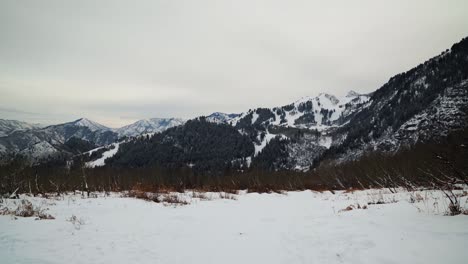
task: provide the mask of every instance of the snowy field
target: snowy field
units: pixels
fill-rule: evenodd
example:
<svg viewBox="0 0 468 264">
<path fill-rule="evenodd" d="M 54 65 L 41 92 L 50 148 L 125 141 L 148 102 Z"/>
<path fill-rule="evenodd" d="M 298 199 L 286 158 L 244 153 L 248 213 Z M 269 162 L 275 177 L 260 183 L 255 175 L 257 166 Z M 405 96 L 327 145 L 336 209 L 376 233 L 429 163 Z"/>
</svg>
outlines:
<svg viewBox="0 0 468 264">
<path fill-rule="evenodd" d="M 97 198 L 82 198 L 78 195 L 67 195 L 59 198 L 49 199 L 22 196 L 53 216 L 55 220 L 35 220 L 35 216 L 26 218 L 0 214 L 0 263 L 185 263 L 289 263 L 468 263 L 468 215 L 444 216 L 447 202 L 440 192 L 426 191 L 416 193 L 400 192 L 394 195 L 387 190 L 370 190 L 351 193 L 337 192 L 333 194 L 329 192 L 320 193 L 310 191 L 267 194 L 245 193 L 220 198 L 217 193 L 207 193 L 203 199 L 193 197 L 193 193 L 178 194 L 190 204 L 177 205 L 158 203 L 132 198 L 123 198 L 115 192 L 109 196 L 100 193 Z M 21 200 L 3 200 L 0 208 L 16 208 Z M 462 204 L 466 209 L 467 195 L 460 191 Z"/>
</svg>

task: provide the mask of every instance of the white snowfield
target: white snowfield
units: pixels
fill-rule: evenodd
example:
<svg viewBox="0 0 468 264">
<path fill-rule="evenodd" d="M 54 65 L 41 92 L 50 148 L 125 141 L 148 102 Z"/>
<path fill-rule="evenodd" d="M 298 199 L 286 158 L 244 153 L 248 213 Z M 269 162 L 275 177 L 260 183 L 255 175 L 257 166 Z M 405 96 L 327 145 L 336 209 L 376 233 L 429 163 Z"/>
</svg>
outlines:
<svg viewBox="0 0 468 264">
<path fill-rule="evenodd" d="M 111 145 L 108 146 L 113 146 L 113 148 L 109 150 L 102 153 L 102 157 L 93 161 L 87 162 L 86 165 L 87 167 L 91 168 L 103 166 L 105 165 L 105 160 L 109 158 L 114 156 L 118 151 L 120 143 L 120 142 L 116 143 L 112 143 Z M 100 147 L 89 152 L 91 153 L 103 147 Z"/>
<path fill-rule="evenodd" d="M 431 191 L 416 193 L 403 192 L 392 194 L 386 190 L 371 190 L 351 193 L 337 192 L 333 194 L 329 192 L 320 193 L 309 191 L 272 194 L 241 193 L 236 200 L 226 199 L 216 199 L 204 201 L 191 197 L 190 193 L 178 194 L 192 203 L 184 206 L 172 206 L 131 198 L 120 198 L 117 193 L 107 197 L 102 194 L 97 198 L 82 199 L 79 195 L 67 195 L 58 200 L 26 197 L 36 205 L 49 208 L 49 212 L 56 220 L 37 220 L 6 215 L 0 217 L 0 263 L 6 263 L 171 263 L 288 263 L 468 263 L 468 215 L 443 216 L 447 204 L 441 193 Z M 0 206 L 15 208 L 15 200 L 5 200 Z M 349 211 L 339 211 L 351 205 L 357 207 Z M 384 200 L 387 204 L 366 205 Z M 466 195 L 460 198 L 466 208 Z M 368 209 L 357 209 L 358 206 L 368 205 Z M 217 193 L 208 194 L 217 197 Z"/>
</svg>

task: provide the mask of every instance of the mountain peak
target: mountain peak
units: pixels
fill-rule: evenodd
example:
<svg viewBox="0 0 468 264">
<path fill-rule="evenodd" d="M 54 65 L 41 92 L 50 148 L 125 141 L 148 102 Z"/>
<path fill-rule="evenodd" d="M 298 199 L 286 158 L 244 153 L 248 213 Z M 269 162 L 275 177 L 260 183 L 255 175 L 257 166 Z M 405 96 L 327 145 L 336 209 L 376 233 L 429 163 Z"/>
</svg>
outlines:
<svg viewBox="0 0 468 264">
<path fill-rule="evenodd" d="M 356 97 L 362 95 L 353 90 L 351 90 L 347 92 L 346 97 Z"/>
<path fill-rule="evenodd" d="M 336 96 L 326 93 L 320 93 L 317 98 L 319 98 L 317 99 L 323 102 L 323 98 L 325 98 L 330 101 L 332 105 L 337 105 L 340 101 Z"/>
<path fill-rule="evenodd" d="M 143 134 L 148 134 L 160 132 L 172 127 L 184 124 L 186 120 L 179 118 L 149 118 L 145 119 L 139 120 L 133 123 L 115 130 L 120 136 L 135 136 Z"/>
<path fill-rule="evenodd" d="M 79 118 L 71 123 L 77 126 L 80 126 L 89 128 L 91 131 L 104 130 L 110 130 L 110 128 L 93 121 L 86 118 Z"/>
<path fill-rule="evenodd" d="M 217 123 L 225 123 L 234 118 L 239 116 L 241 114 L 232 114 L 234 113 L 229 114 L 220 112 L 215 112 L 206 117 L 206 120 L 210 122 Z"/>
</svg>

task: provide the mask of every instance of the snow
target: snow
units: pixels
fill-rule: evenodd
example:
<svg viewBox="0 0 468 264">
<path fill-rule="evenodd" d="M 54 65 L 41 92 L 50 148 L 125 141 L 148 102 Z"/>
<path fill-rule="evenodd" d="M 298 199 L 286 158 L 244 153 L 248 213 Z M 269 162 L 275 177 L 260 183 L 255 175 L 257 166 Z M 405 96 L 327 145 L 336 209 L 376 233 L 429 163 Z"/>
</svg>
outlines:
<svg viewBox="0 0 468 264">
<path fill-rule="evenodd" d="M 36 129 L 43 127 L 39 124 L 33 124 L 25 122 L 14 120 L 12 120 L 0 119 L 0 137 L 5 137 L 17 131 L 22 131 Z"/>
<path fill-rule="evenodd" d="M 102 157 L 96 160 L 89 162 L 86 163 L 86 166 L 91 168 L 95 167 L 104 166 L 105 164 L 105 160 L 115 155 L 117 152 L 119 148 L 120 142 L 118 143 L 114 143 L 110 145 L 115 147 L 114 148 L 109 150 L 102 153 Z M 95 151 L 94 149 L 93 151 Z"/>
<path fill-rule="evenodd" d="M 311 102 L 313 107 L 314 117 L 316 124 L 308 127 L 311 129 L 316 129 L 320 131 L 325 130 L 331 127 L 323 124 L 323 117 L 321 113 L 322 108 L 332 112 L 332 113 L 329 119 L 331 121 L 337 121 L 343 114 L 347 108 L 346 105 L 351 103 L 352 104 L 360 104 L 364 103 L 368 101 L 370 97 L 367 95 L 361 95 L 351 90 L 346 96 L 338 97 L 325 93 L 321 93 L 315 97 L 304 97 L 294 102 L 294 109 L 286 113 L 287 126 L 296 127 L 295 122 L 304 113 L 299 113 L 297 109 L 302 104 L 307 102 Z"/>
<path fill-rule="evenodd" d="M 98 123 L 85 118 L 81 118 L 73 122 L 74 125 L 88 128 L 92 131 L 105 130 L 111 130 L 111 129 L 105 126 Z"/>
<path fill-rule="evenodd" d="M 144 134 L 150 134 L 164 131 L 172 127 L 181 125 L 185 123 L 185 119 L 175 118 L 152 118 L 150 119 L 143 119 L 129 125 L 119 128 L 115 130 L 120 136 L 136 136 Z"/>
<path fill-rule="evenodd" d="M 347 92 L 346 97 L 356 97 L 362 95 L 353 90 L 351 90 Z"/>
<path fill-rule="evenodd" d="M 233 119 L 239 116 L 239 114 L 232 114 L 234 113 L 229 114 L 220 112 L 215 112 L 206 117 L 206 121 L 219 124 L 224 123 L 228 123 Z"/>
<path fill-rule="evenodd" d="M 287 137 L 281 134 L 272 134 L 267 131 L 266 132 L 265 136 L 263 139 L 259 144 L 254 143 L 255 153 L 254 151 L 254 156 L 256 156 L 264 149 L 271 139 L 275 138 L 276 136 L 280 136 L 281 138 L 286 139 Z M 260 135 L 258 137 L 260 140 Z"/>
<path fill-rule="evenodd" d="M 31 145 L 24 149 L 18 152 L 20 153 L 20 154 L 28 157 L 32 159 L 33 160 L 39 160 L 43 158 L 47 158 L 49 155 L 53 155 L 59 151 L 52 145 L 48 142 L 43 141 L 39 141 L 38 143 Z"/>
<path fill-rule="evenodd" d="M 69 195 L 56 200 L 28 197 L 36 205 L 46 208 L 57 219 L 36 221 L 32 218 L 0 216 L 0 258 L 2 263 L 181 263 L 270 263 L 425 263 L 466 263 L 468 236 L 468 216 L 461 215 L 450 217 L 423 208 L 431 207 L 435 199 L 442 196 L 428 192 L 429 201 L 412 204 L 408 202 L 409 193 L 391 194 L 387 191 L 373 190 L 350 193 L 338 192 L 334 195 L 329 192 L 320 193 L 311 191 L 293 192 L 282 194 L 258 194 L 254 193 L 237 195 L 237 200 L 219 199 L 204 201 L 194 198 L 190 199 L 192 203 L 185 206 L 171 206 L 130 198 L 120 198 L 114 193 L 109 198 L 100 193 L 98 198 L 81 199 L 79 195 Z M 340 211 L 348 206 L 370 202 L 382 197 L 387 203 L 397 199 L 395 203 L 368 205 L 368 210 L 356 209 L 349 211 Z M 6 200 L 9 206 L 14 207 L 13 200 Z"/>
<path fill-rule="evenodd" d="M 252 115 L 252 120 L 251 124 L 254 124 L 257 120 L 259 116 L 257 112 L 255 110 Z"/>
<path fill-rule="evenodd" d="M 336 124 L 330 125 L 326 125 L 322 123 L 323 119 L 321 112 L 322 109 L 326 109 L 332 113 L 329 119 L 331 122 L 335 122 L 344 114 L 354 110 L 350 110 L 347 104 L 355 105 L 359 104 L 363 104 L 369 101 L 370 96 L 359 94 L 351 90 L 346 96 L 338 97 L 325 93 L 321 93 L 317 96 L 314 97 L 310 96 L 303 97 L 293 103 L 293 109 L 288 111 L 284 109 L 284 115 L 285 123 L 281 123 L 281 118 L 276 111 L 283 108 L 275 107 L 269 109 L 275 116 L 274 120 L 270 119 L 270 124 L 291 127 L 314 129 L 321 131 L 326 130 L 329 128 L 338 126 Z M 299 111 L 300 105 L 308 102 L 312 103 L 314 117 L 316 124 L 296 124 L 296 120 L 307 113 Z M 252 118 L 251 123 L 254 124 L 259 117 L 256 110 L 250 110 L 235 117 L 230 120 L 232 125 L 236 126 L 239 120 L 252 113 Z"/>
<path fill-rule="evenodd" d="M 252 161 L 252 157 L 250 156 L 246 158 L 246 164 L 248 168 L 251 166 Z"/>
<path fill-rule="evenodd" d="M 323 136 L 321 137 L 320 137 L 319 141 L 319 145 L 322 146 L 326 147 L 327 149 L 330 148 L 330 147 L 332 143 L 333 142 L 332 137 L 328 136 Z"/>
</svg>

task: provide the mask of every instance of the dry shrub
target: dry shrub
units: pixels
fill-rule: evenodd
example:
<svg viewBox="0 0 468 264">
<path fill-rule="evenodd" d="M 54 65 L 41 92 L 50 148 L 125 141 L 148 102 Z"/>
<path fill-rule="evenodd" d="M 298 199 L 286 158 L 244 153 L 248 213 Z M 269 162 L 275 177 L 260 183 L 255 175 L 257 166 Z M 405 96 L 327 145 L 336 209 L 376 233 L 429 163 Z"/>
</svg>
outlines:
<svg viewBox="0 0 468 264">
<path fill-rule="evenodd" d="M 353 192 L 364 190 L 361 188 L 356 188 L 352 187 L 347 189 L 343 192 L 346 193 L 355 193 Z"/>
<path fill-rule="evenodd" d="M 453 216 L 463 214 L 465 214 L 465 210 L 462 208 L 460 198 L 453 191 L 453 189 L 448 189 L 450 190 L 442 190 L 442 191 L 445 195 L 449 201 L 449 204 L 447 210 L 446 215 Z"/>
<path fill-rule="evenodd" d="M 239 194 L 239 190 L 231 189 L 226 189 L 224 190 L 223 191 L 223 192 L 231 194 L 235 194 L 235 195 Z"/>
<path fill-rule="evenodd" d="M 53 220 L 56 218 L 51 215 L 44 212 L 46 211 L 42 210 L 41 210 L 37 216 L 36 220 Z"/>
<path fill-rule="evenodd" d="M 6 207 L 4 207 L 0 209 L 0 215 L 6 215 L 10 214 L 9 209 Z"/>
<path fill-rule="evenodd" d="M 412 193 L 411 192 L 409 202 L 412 203 L 424 201 L 424 197 L 422 196 L 420 195 L 422 194 L 416 193 L 414 194 Z"/>
<path fill-rule="evenodd" d="M 145 192 L 136 190 L 132 190 L 124 194 L 124 197 L 128 197 L 145 200 L 146 201 L 152 201 L 158 203 L 160 202 L 160 198 L 159 200 L 160 195 L 159 193 L 155 193 Z"/>
<path fill-rule="evenodd" d="M 448 207 L 447 210 L 446 215 L 452 216 L 459 215 L 463 213 L 466 213 L 462 209 L 459 203 L 453 203 L 451 202 Z"/>
<path fill-rule="evenodd" d="M 265 193 L 269 193 L 267 194 L 274 193 L 281 193 L 285 191 L 283 189 L 270 186 L 254 186 L 256 187 L 251 187 L 247 189 L 247 192 L 250 193 L 260 193 L 258 194 Z"/>
<path fill-rule="evenodd" d="M 146 192 L 134 190 L 132 190 L 128 192 L 127 191 L 126 196 L 129 197 L 135 198 L 139 199 L 148 200 L 147 197 Z"/>
<path fill-rule="evenodd" d="M 85 223 L 85 221 L 81 218 L 79 218 L 74 215 L 73 215 L 68 219 L 67 220 L 67 221 L 72 223 L 74 226 L 76 230 L 80 230 L 82 225 L 86 224 Z"/>
<path fill-rule="evenodd" d="M 206 200 L 210 200 L 212 199 L 205 194 L 206 193 L 192 191 L 192 193 L 191 197 L 194 198 L 198 198 L 198 199 L 206 201 Z"/>
<path fill-rule="evenodd" d="M 31 217 L 34 216 L 35 213 L 34 208 L 31 202 L 27 200 L 23 199 L 20 204 L 17 208 L 14 213 L 15 216 L 27 217 Z"/>
<path fill-rule="evenodd" d="M 56 218 L 51 215 L 46 213 L 47 209 L 42 209 L 39 207 L 34 207 L 32 203 L 29 201 L 25 199 L 23 199 L 15 210 L 10 210 L 9 208 L 5 207 L 0 210 L 0 215 L 12 215 L 22 217 L 33 217 L 33 216 L 37 217 L 36 220 L 50 219 L 54 219 Z"/>
<path fill-rule="evenodd" d="M 186 201 L 185 200 L 180 198 L 177 194 L 165 194 L 167 195 L 163 195 L 161 201 L 162 202 L 167 205 L 176 205 L 174 206 L 181 205 L 186 205 L 190 203 Z"/>
<path fill-rule="evenodd" d="M 345 208 L 338 211 L 339 212 L 343 212 L 350 211 L 356 209 L 364 209 L 364 210 L 368 208 L 367 205 L 363 205 L 362 208 L 360 204 L 356 204 L 358 205 L 350 205 Z"/>
<path fill-rule="evenodd" d="M 218 195 L 220 195 L 219 197 L 222 199 L 224 199 L 237 200 L 237 197 L 234 195 L 230 193 L 222 192 Z"/>
<path fill-rule="evenodd" d="M 355 208 L 354 205 L 350 205 L 345 208 L 338 211 L 339 212 L 350 211 L 354 209 Z"/>
</svg>

